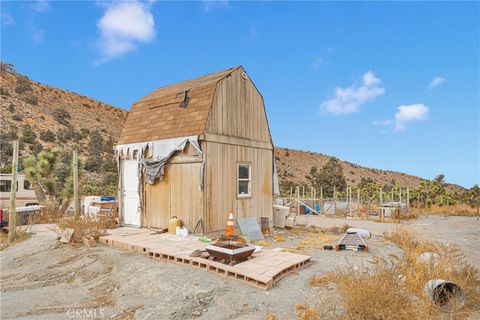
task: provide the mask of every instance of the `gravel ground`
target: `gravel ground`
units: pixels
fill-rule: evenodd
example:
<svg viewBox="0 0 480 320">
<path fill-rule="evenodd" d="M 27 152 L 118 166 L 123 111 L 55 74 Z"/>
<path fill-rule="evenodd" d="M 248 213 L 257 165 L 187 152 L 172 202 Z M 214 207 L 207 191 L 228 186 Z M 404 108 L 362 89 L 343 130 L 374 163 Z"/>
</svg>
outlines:
<svg viewBox="0 0 480 320">
<path fill-rule="evenodd" d="M 57 234 L 44 226 L 39 226 L 35 235 L 29 239 L 0 251 L 1 319 L 81 319 L 104 318 L 129 319 L 133 315 L 138 319 L 264 319 L 270 311 L 280 319 L 292 319 L 297 317 L 294 304 L 320 300 L 319 293 L 308 286 L 308 279 L 315 274 L 320 275 L 349 264 L 360 267 L 368 264 L 377 256 L 401 255 L 401 250 L 392 244 L 383 240 L 381 235 L 384 230 L 391 230 L 399 225 L 369 221 L 309 217 L 298 220 L 302 223 L 327 228 L 347 224 L 368 229 L 372 232 L 372 238 L 368 240 L 369 252 L 325 251 L 314 240 L 314 233 L 299 230 L 278 232 L 285 242 L 277 242 L 270 239 L 266 245 L 271 247 L 300 248 L 300 253 L 307 253 L 313 257 L 314 263 L 284 278 L 268 291 L 261 290 L 231 279 L 227 279 L 208 272 L 167 262 L 149 259 L 142 254 L 124 251 L 112 247 L 100 246 L 91 249 L 81 246 L 62 245 L 56 240 Z M 427 238 L 459 245 L 471 263 L 478 265 L 480 258 L 480 223 L 474 218 L 429 216 L 402 223 L 406 227 L 415 230 Z M 331 234 L 332 244 L 338 239 L 339 234 Z"/>
</svg>

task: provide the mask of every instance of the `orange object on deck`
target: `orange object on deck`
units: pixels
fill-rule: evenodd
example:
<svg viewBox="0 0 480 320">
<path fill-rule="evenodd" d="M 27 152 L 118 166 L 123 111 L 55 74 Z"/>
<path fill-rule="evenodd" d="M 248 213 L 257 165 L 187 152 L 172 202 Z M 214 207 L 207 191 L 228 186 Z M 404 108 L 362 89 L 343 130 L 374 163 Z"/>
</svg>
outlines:
<svg viewBox="0 0 480 320">
<path fill-rule="evenodd" d="M 230 211 L 229 214 L 228 222 L 227 223 L 225 232 L 225 236 L 234 236 L 234 215 L 233 211 Z"/>
</svg>

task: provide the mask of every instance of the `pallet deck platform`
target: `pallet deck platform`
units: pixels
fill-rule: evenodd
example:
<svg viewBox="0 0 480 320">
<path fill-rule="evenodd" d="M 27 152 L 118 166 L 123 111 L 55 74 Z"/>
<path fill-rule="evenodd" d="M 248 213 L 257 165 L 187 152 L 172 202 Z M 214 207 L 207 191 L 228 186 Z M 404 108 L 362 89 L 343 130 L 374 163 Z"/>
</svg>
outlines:
<svg viewBox="0 0 480 320">
<path fill-rule="evenodd" d="M 231 266 L 201 257 L 190 257 L 191 253 L 196 250 L 205 250 L 206 244 L 200 241 L 194 235 L 185 238 L 169 234 L 158 234 L 148 229 L 142 229 L 127 227 L 108 230 L 109 234 L 99 238 L 100 243 L 126 250 L 141 252 L 151 258 L 177 263 L 215 273 L 222 276 L 242 281 L 250 285 L 267 290 L 284 277 L 311 262 L 310 256 L 272 250 L 264 250 L 254 253 L 249 260 Z"/>
</svg>

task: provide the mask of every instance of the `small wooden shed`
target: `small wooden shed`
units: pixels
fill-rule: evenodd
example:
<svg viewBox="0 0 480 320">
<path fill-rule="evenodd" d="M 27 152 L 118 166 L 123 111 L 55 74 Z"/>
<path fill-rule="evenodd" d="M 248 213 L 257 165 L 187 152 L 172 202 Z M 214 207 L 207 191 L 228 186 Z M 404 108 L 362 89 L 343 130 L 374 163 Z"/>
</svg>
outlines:
<svg viewBox="0 0 480 320">
<path fill-rule="evenodd" d="M 123 225 L 141 226 L 159 228 L 167 227 L 169 219 L 174 216 L 178 217 L 191 232 L 201 218 L 207 232 L 222 231 L 227 223 L 229 210 L 233 210 L 238 217 L 272 217 L 272 205 L 274 189 L 274 167 L 273 148 L 263 98 L 243 68 L 239 66 L 216 73 L 160 88 L 134 103 L 125 123 L 121 136 L 115 149 L 119 165 L 119 182 L 120 218 Z"/>
</svg>

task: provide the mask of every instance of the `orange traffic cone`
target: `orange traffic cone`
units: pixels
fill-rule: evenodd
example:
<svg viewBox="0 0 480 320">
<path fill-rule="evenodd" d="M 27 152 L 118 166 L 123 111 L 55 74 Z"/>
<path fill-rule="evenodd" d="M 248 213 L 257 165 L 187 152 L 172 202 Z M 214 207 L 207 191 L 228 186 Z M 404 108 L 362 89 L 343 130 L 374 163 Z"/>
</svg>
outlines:
<svg viewBox="0 0 480 320">
<path fill-rule="evenodd" d="M 234 236 L 234 215 L 233 211 L 230 211 L 229 214 L 228 222 L 227 223 L 225 232 L 225 236 Z"/>
</svg>

